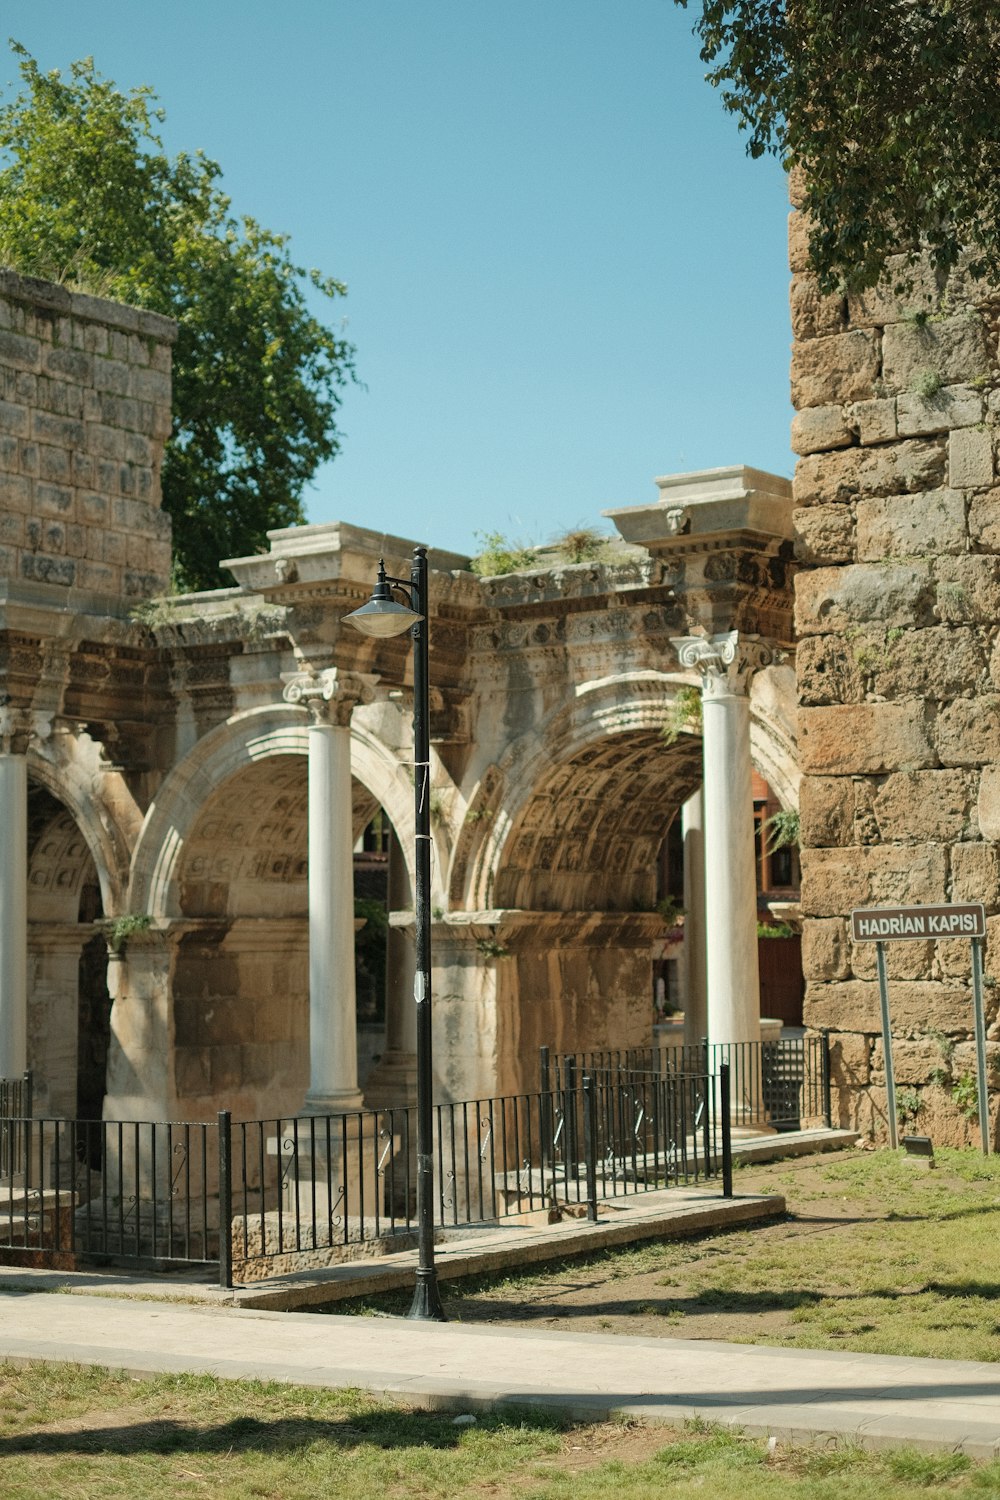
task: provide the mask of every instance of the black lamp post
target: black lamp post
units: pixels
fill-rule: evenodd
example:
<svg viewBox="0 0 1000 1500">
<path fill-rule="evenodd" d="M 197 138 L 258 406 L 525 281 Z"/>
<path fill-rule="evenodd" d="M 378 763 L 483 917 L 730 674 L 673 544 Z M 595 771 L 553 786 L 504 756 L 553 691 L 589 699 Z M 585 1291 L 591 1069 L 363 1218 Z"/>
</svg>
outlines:
<svg viewBox="0 0 1000 1500">
<path fill-rule="evenodd" d="M 414 996 L 417 1008 L 416 1062 L 418 1262 L 414 1295 L 409 1318 L 444 1321 L 434 1261 L 433 1210 L 433 1131 L 432 1092 L 430 787 L 429 740 L 429 651 L 428 568 L 425 548 L 416 547 L 409 582 L 387 576 L 382 559 L 370 602 L 344 617 L 363 633 L 380 638 L 398 635 L 409 629 L 414 643 L 414 689 L 413 722 L 416 849 L 415 913 L 416 957 Z M 400 591 L 407 600 L 406 606 L 393 600 L 394 591 Z"/>
</svg>

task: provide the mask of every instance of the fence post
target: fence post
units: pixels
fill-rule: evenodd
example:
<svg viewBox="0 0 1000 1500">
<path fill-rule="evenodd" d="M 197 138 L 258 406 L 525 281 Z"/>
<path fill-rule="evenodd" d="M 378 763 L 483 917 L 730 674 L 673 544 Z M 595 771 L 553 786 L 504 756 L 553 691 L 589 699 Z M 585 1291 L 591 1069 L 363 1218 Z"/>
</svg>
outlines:
<svg viewBox="0 0 1000 1500">
<path fill-rule="evenodd" d="M 729 1063 L 722 1063 L 719 1070 L 720 1103 L 721 1107 L 723 1193 L 724 1198 L 733 1198 L 733 1174 L 731 1122 L 730 1075 Z"/>
<path fill-rule="evenodd" d="M 232 1169 L 231 1113 L 227 1109 L 218 1112 L 219 1228 L 219 1285 L 226 1290 L 233 1287 L 232 1260 Z"/>
<path fill-rule="evenodd" d="M 541 1178 L 543 1197 L 547 1192 L 547 1171 L 554 1188 L 555 1171 L 553 1137 L 553 1118 L 551 1084 L 550 1051 L 546 1045 L 540 1048 L 540 1128 Z"/>
<path fill-rule="evenodd" d="M 583 1113 L 587 1200 L 587 1219 L 592 1222 L 597 1221 L 597 1175 L 596 1160 L 597 1142 L 595 1093 L 594 1080 L 589 1074 L 585 1074 L 582 1081 L 583 1099 Z"/>
<path fill-rule="evenodd" d="M 821 1028 L 821 1068 L 823 1111 L 825 1125 L 827 1129 L 832 1129 L 832 1099 L 831 1076 L 830 1043 L 830 1028 Z"/>
<path fill-rule="evenodd" d="M 577 1133 L 577 1095 L 576 1058 L 568 1055 L 564 1060 L 564 1128 L 566 1139 L 566 1158 L 567 1172 L 571 1171 L 575 1182 L 579 1180 L 579 1151 Z"/>
</svg>

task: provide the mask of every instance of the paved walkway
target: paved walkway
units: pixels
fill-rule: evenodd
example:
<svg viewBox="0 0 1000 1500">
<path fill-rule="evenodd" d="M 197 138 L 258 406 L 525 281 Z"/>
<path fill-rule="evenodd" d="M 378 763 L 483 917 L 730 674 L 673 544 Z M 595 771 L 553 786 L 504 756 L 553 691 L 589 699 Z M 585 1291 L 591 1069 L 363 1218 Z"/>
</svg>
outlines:
<svg viewBox="0 0 1000 1500">
<path fill-rule="evenodd" d="M 721 1342 L 521 1330 L 470 1324 L 416 1324 L 394 1318 L 355 1318 L 11 1290 L 0 1296 L 0 1359 L 41 1359 L 107 1366 L 140 1374 L 187 1371 L 334 1387 L 357 1387 L 419 1406 L 442 1406 L 462 1411 L 499 1402 L 533 1404 L 596 1420 L 617 1411 L 674 1424 L 694 1416 L 798 1442 L 839 1435 L 876 1447 L 890 1442 L 957 1450 L 988 1458 L 1000 1453 L 1000 1369 L 997 1365 L 729 1345 Z M 0 1291 L 11 1283 L 0 1271 Z"/>
</svg>

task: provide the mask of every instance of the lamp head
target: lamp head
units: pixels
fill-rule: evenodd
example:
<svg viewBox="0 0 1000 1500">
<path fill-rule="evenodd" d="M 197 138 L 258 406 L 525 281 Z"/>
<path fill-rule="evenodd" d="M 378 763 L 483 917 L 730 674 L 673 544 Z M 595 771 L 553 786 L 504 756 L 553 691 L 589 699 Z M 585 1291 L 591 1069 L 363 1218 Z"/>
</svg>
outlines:
<svg viewBox="0 0 1000 1500">
<path fill-rule="evenodd" d="M 361 632 L 371 637 L 386 638 L 402 634 L 425 617 L 412 609 L 395 601 L 392 596 L 392 586 L 385 573 L 384 560 L 380 559 L 378 577 L 370 599 L 367 603 L 343 617 Z"/>
</svg>

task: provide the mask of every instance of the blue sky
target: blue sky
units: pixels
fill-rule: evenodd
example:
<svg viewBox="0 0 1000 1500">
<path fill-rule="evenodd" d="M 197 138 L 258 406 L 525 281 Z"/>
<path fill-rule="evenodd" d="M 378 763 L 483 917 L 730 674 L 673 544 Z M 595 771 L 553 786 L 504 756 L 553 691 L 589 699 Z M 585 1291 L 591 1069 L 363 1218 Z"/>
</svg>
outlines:
<svg viewBox="0 0 1000 1500">
<path fill-rule="evenodd" d="M 599 524 L 602 508 L 655 500 L 654 475 L 739 463 L 790 474 L 785 177 L 777 163 L 748 161 L 743 140 L 704 76 L 690 13 L 665 0 L 398 0 L 172 1 L 168 7 L 132 0 L 11 0 L 5 28 L 50 69 L 86 55 L 121 86 L 152 83 L 167 113 L 164 137 L 170 150 L 201 148 L 221 164 L 233 207 L 291 235 L 295 257 L 348 283 L 349 295 L 339 306 L 365 388 L 348 389 L 341 412 L 342 454 L 318 474 L 306 497 L 310 521 L 344 519 L 461 551 L 476 549 L 475 534 L 496 530 L 535 543 L 578 523 Z M 9 56 L 0 71 L 5 90 L 17 77 Z"/>
</svg>

